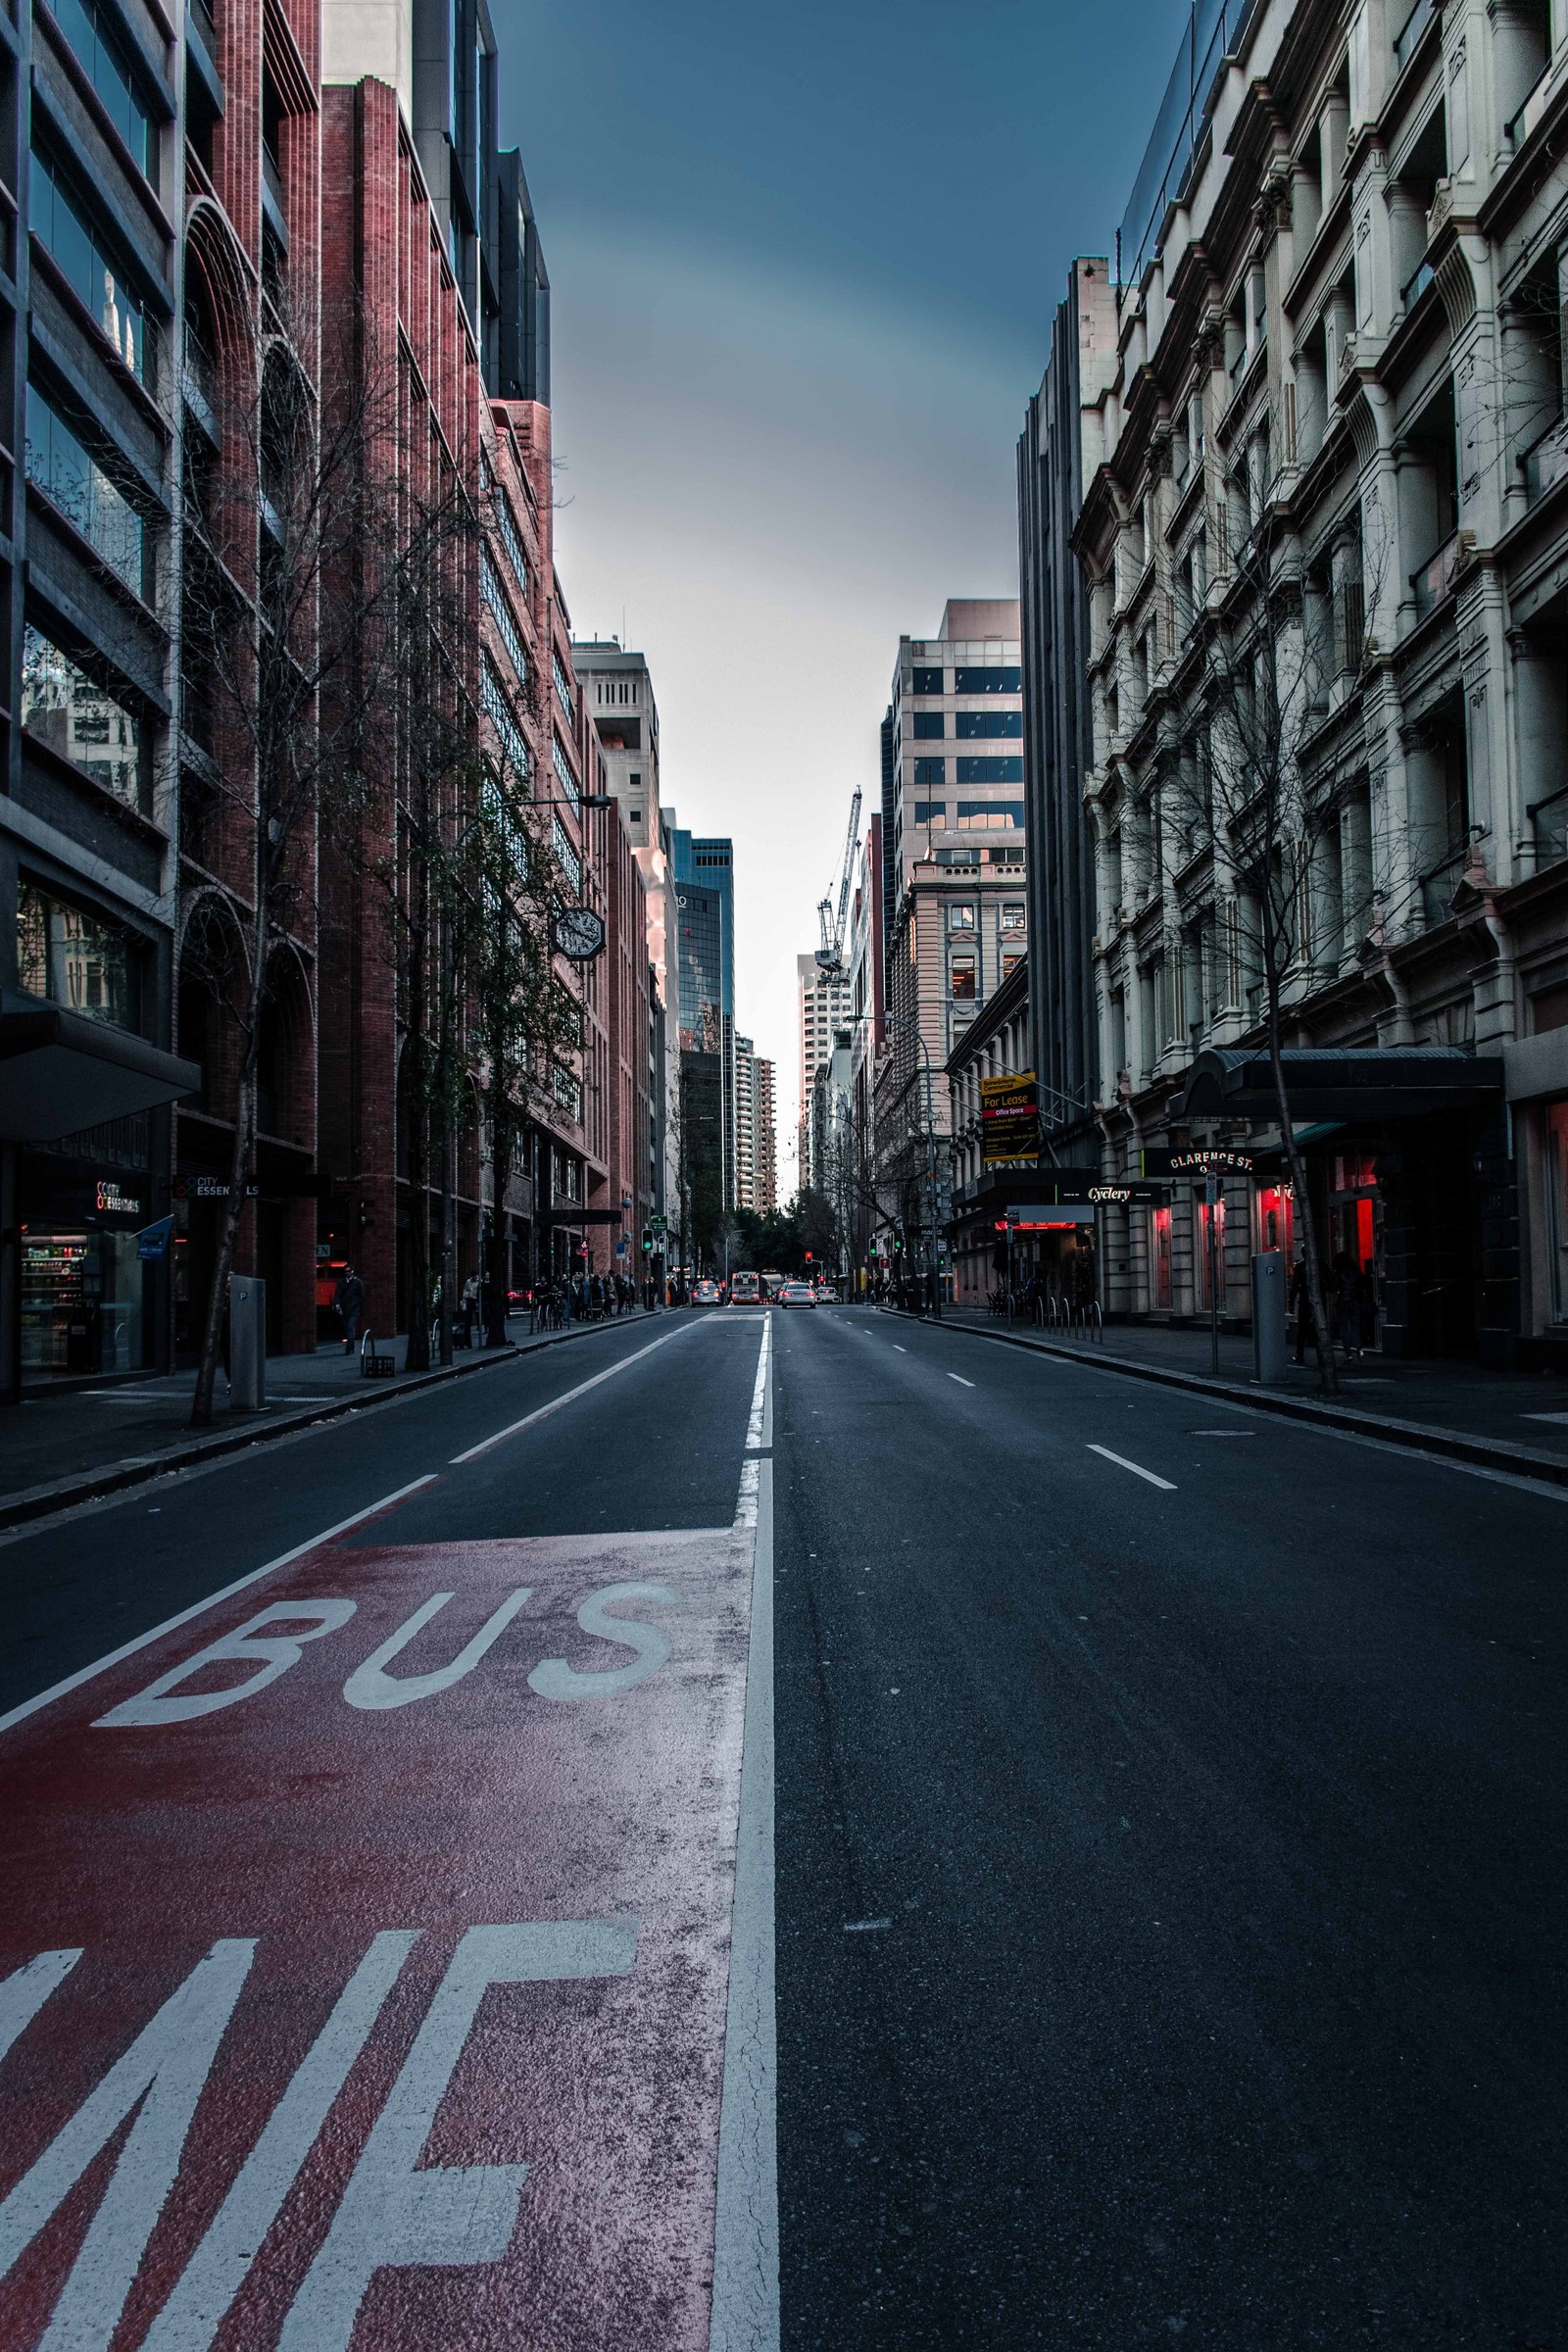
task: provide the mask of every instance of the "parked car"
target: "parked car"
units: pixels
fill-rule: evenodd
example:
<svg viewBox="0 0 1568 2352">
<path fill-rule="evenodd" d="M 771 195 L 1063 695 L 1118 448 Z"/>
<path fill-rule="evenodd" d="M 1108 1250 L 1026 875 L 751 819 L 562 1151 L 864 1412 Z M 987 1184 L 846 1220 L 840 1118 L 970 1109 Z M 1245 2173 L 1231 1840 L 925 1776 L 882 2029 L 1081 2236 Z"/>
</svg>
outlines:
<svg viewBox="0 0 1568 2352">
<path fill-rule="evenodd" d="M 814 1309 L 817 1303 L 816 1295 L 810 1284 L 803 1281 L 791 1281 L 783 1284 L 777 1295 L 777 1303 L 781 1309 L 792 1307 L 808 1307 Z"/>
<path fill-rule="evenodd" d="M 717 1305 L 721 1302 L 721 1294 L 718 1286 L 710 1280 L 704 1280 L 697 1283 L 692 1289 L 690 1302 L 693 1306 Z"/>
</svg>

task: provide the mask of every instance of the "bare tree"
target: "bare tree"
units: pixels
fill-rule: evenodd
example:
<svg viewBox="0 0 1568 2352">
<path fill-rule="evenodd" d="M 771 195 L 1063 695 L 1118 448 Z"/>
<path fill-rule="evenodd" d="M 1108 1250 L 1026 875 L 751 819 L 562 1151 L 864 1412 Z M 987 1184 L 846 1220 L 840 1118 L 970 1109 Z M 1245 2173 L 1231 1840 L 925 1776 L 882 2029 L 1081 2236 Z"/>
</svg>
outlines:
<svg viewBox="0 0 1568 2352">
<path fill-rule="evenodd" d="M 182 727 L 206 757 L 207 821 L 226 922 L 206 921 L 190 931 L 185 975 L 205 982 L 227 1015 L 234 1044 L 232 1143 L 191 1411 L 194 1425 L 210 1424 L 230 1273 L 255 1162 L 258 1058 L 279 970 L 315 910 L 318 829 L 334 808 L 353 800 L 367 710 L 379 694 L 377 611 L 330 593 L 377 537 L 382 518 L 377 492 L 392 416 L 376 372 L 343 364 L 364 333 L 357 316 L 330 320 L 321 339 L 335 391 L 323 408 L 306 369 L 317 322 L 294 324 L 270 299 L 264 314 L 268 331 L 224 350 L 220 368 L 192 332 L 191 361 L 213 402 L 214 444 L 186 435 L 181 627 Z"/>
</svg>

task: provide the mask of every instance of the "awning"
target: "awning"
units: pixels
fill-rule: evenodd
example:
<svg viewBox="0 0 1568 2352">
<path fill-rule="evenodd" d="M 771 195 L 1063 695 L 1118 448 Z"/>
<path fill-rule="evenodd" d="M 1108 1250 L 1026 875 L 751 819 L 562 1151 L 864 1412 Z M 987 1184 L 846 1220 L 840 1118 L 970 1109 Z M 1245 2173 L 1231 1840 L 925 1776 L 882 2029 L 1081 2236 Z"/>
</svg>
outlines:
<svg viewBox="0 0 1568 2352">
<path fill-rule="evenodd" d="M 1502 1095 L 1503 1063 L 1500 1056 L 1477 1056 L 1457 1048 L 1407 1048 L 1354 1051 L 1287 1050 L 1282 1056 L 1293 1119 L 1346 1122 L 1405 1117 L 1447 1108 L 1464 1108 Z M 1207 1050 L 1197 1056 L 1176 1116 L 1273 1116 L 1278 1108 L 1268 1054 L 1251 1050 Z"/>
<path fill-rule="evenodd" d="M 0 1011 L 0 1138 L 21 1143 L 52 1142 L 109 1120 L 127 1116 L 200 1093 L 204 1078 L 200 1067 L 111 1025 L 52 1004 L 34 1009 Z"/>
</svg>

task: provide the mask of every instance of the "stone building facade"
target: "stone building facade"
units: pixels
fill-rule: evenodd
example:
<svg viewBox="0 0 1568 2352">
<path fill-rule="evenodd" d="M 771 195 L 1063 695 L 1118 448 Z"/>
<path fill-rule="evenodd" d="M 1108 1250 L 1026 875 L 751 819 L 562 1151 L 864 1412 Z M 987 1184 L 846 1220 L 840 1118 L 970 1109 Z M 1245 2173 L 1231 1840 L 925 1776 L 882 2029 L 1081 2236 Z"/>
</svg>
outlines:
<svg viewBox="0 0 1568 2352">
<path fill-rule="evenodd" d="M 1216 710 L 1235 739 L 1274 710 L 1283 859 L 1308 842 L 1280 973 L 1287 1080 L 1326 1255 L 1347 1255 L 1368 1290 L 1385 1350 L 1537 1358 L 1568 1344 L 1568 450 L 1563 421 L 1563 260 L 1568 257 L 1568 25 L 1545 7 L 1208 0 L 1195 15 L 1121 236 L 1116 368 L 1101 399 L 1104 456 L 1075 528 L 1091 598 L 1094 755 L 1084 787 L 1095 835 L 1099 1114 L 1105 1175 L 1158 1177 L 1174 1148 L 1220 1145 L 1252 1161 L 1225 1185 L 1220 1305 L 1245 1315 L 1250 1250 L 1295 1244 L 1295 1209 L 1261 1054 L 1268 988 L 1262 910 L 1238 885 L 1234 848 L 1261 805 L 1221 787 Z M 1107 1311 L 1177 1318 L 1206 1309 L 1203 1207 L 1180 1180 L 1167 1206 L 1108 1211 L 1102 1298 Z"/>
</svg>

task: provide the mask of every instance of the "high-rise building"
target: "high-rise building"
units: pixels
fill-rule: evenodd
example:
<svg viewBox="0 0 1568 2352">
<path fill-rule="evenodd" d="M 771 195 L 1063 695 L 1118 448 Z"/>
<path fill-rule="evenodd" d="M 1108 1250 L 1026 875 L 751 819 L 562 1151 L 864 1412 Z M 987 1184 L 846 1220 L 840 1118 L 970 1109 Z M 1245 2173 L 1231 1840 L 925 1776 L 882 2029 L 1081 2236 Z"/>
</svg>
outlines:
<svg viewBox="0 0 1568 2352">
<path fill-rule="evenodd" d="M 603 756 L 607 790 L 614 796 L 642 878 L 647 923 L 646 949 L 651 982 L 649 1059 L 649 1162 L 654 1210 L 667 1218 L 679 1190 L 671 1157 L 672 1114 L 679 1084 L 679 991 L 675 887 L 661 787 L 659 716 L 653 683 L 645 657 L 612 639 L 574 639 L 573 664 Z"/>
<path fill-rule="evenodd" d="M 846 972 L 825 973 L 812 953 L 798 956 L 798 1040 L 799 1044 L 798 1186 L 806 1190 L 817 1183 L 811 1106 L 816 1071 L 831 1057 L 835 1030 L 848 1019 L 851 1008 L 851 984 Z"/>
<path fill-rule="evenodd" d="M 756 1053 L 752 1039 L 738 1036 L 735 1041 L 736 1206 L 765 1214 L 776 1206 L 776 1146 L 773 1063 Z"/>
<path fill-rule="evenodd" d="M 1094 1116 L 1098 1078 L 1098 1032 L 1093 945 L 1095 919 L 1093 836 L 1084 801 L 1084 780 L 1094 761 L 1093 707 L 1088 675 L 1089 593 L 1071 539 L 1087 483 L 1098 466 L 1103 439 L 1102 401 L 1116 365 L 1116 296 L 1105 259 L 1076 260 L 1054 322 L 1050 364 L 1029 408 L 1017 452 L 1028 863 L 1030 1036 L 1037 1075 L 1041 1126 L 1060 1165 L 1097 1166 L 1100 1143 Z"/>
<path fill-rule="evenodd" d="M 722 1155 L 721 1196 L 725 1211 L 736 1206 L 733 844 L 726 838 L 699 837 L 672 825 L 671 844 L 679 915 L 681 955 L 681 1029 L 703 1035 L 702 1051 L 716 1051 L 720 1061 Z M 697 963 L 687 974 L 687 939 Z"/>
<path fill-rule="evenodd" d="M 920 1241 L 917 1257 L 928 1267 L 937 1260 L 948 1212 L 945 1150 L 935 1152 L 940 1182 L 931 1183 L 932 1140 L 948 1135 L 951 1099 L 936 1077 L 977 1012 L 1022 958 L 1027 939 L 1022 681 L 1017 600 L 950 600 L 935 638 L 901 640 L 885 739 L 885 822 L 892 822 L 891 852 L 883 847 L 892 897 L 883 906 L 888 1049 L 878 1072 L 875 1102 L 876 1177 L 882 1219 Z"/>
</svg>

